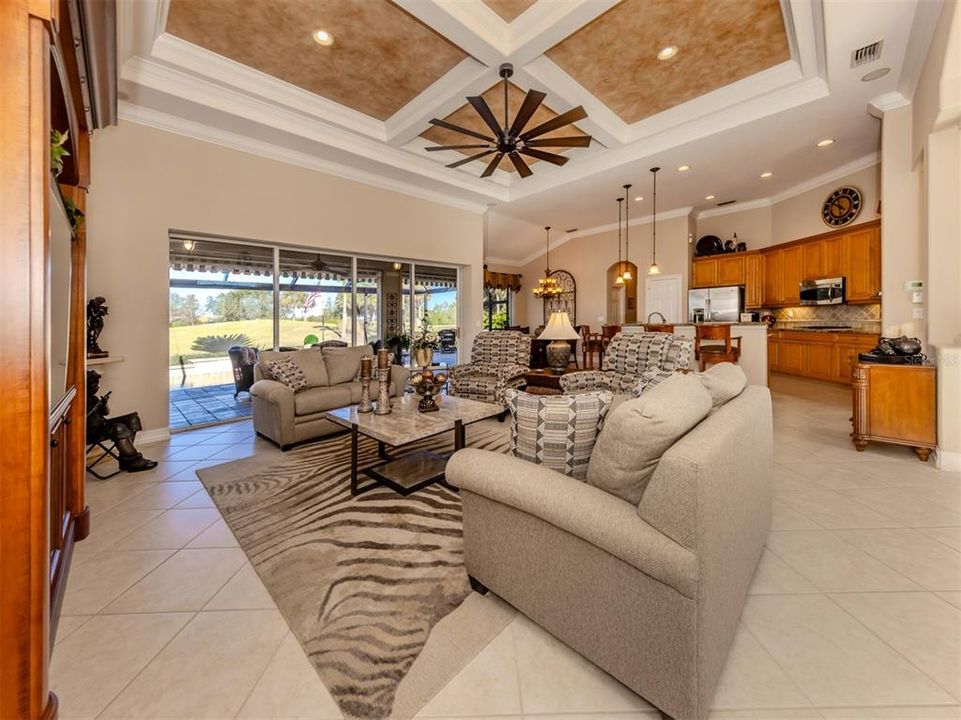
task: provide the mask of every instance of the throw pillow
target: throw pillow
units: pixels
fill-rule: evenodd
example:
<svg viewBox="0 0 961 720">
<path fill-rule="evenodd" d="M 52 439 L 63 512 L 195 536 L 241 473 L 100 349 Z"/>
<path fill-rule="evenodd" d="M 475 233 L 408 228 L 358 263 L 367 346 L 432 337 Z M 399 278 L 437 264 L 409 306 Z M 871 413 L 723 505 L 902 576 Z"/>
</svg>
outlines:
<svg viewBox="0 0 961 720">
<path fill-rule="evenodd" d="M 737 365 L 725 362 L 712 365 L 707 371 L 696 376 L 711 395 L 713 407 L 719 407 L 738 395 L 743 391 L 747 383 L 747 379 L 743 370 Z"/>
<path fill-rule="evenodd" d="M 300 365 L 292 358 L 288 356 L 267 363 L 267 368 L 270 374 L 273 379 L 286 385 L 291 388 L 295 394 L 302 391 L 310 388 L 310 384 L 307 379 Z"/>
<path fill-rule="evenodd" d="M 370 345 L 364 345 L 355 347 L 339 348 L 329 347 L 322 350 L 325 361 L 329 383 L 333 385 L 351 382 L 359 376 L 361 359 L 365 355 L 370 356 L 374 354 Z"/>
<path fill-rule="evenodd" d="M 505 402 L 511 415 L 510 446 L 512 455 L 533 463 L 545 465 L 566 475 L 582 480 L 586 477 L 591 455 L 598 435 L 613 401 L 613 395 L 607 391 L 551 396 L 534 395 L 511 389 L 505 392 Z"/>
<path fill-rule="evenodd" d="M 694 375 L 674 374 L 637 398 L 625 401 L 612 411 L 597 441 L 588 467 L 587 482 L 633 504 L 638 504 L 662 455 L 678 440 L 702 420 L 712 409 L 711 395 Z"/>
</svg>

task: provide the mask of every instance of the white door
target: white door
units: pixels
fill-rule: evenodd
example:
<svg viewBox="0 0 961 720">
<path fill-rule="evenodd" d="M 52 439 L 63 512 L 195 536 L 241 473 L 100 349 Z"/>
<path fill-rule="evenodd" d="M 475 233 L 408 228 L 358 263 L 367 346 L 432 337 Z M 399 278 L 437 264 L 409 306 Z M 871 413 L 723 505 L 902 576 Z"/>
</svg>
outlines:
<svg viewBox="0 0 961 720">
<path fill-rule="evenodd" d="M 662 275 L 660 276 L 646 278 L 645 313 L 645 319 L 638 318 L 639 322 L 645 322 L 655 311 L 663 314 L 665 323 L 682 323 L 682 279 L 680 275 Z M 656 318 L 651 322 L 661 322 L 660 318 Z"/>
</svg>

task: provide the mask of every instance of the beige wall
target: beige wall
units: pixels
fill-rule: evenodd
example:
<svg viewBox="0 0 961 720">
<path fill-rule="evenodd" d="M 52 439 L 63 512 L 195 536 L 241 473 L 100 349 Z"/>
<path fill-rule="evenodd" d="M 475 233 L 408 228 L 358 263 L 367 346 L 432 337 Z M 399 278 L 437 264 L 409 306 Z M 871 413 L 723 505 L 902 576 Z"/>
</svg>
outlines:
<svg viewBox="0 0 961 720">
<path fill-rule="evenodd" d="M 139 410 L 147 429 L 167 427 L 168 357 L 168 232 L 171 228 L 311 247 L 465 265 L 461 295 L 462 325 L 467 343 L 480 325 L 483 254 L 482 215 L 476 214 L 123 121 L 119 126 L 100 131 L 94 138 L 92 152 L 92 183 L 88 206 L 88 294 L 106 296 L 110 309 L 100 344 L 126 360 L 104 369 L 104 387 L 113 391 L 112 411 Z"/>
<path fill-rule="evenodd" d="M 770 245 L 772 232 L 771 220 L 772 210 L 770 206 L 766 206 L 712 217 L 699 218 L 696 223 L 696 240 L 706 235 L 716 235 L 722 242 L 733 238 L 736 232 L 739 241 L 746 242 L 749 250 L 756 250 Z"/>
<path fill-rule="evenodd" d="M 608 292 L 607 269 L 617 262 L 617 230 L 592 235 L 577 237 L 551 251 L 551 269 L 564 269 L 574 276 L 577 287 L 577 324 L 590 324 L 596 332 L 607 320 L 607 304 Z M 689 271 L 688 218 L 684 216 L 657 221 L 658 248 L 657 255 L 658 264 L 663 274 L 680 274 L 682 278 L 682 315 L 686 316 L 686 303 Z M 644 290 L 644 278 L 651 259 L 651 224 L 632 225 L 630 231 L 630 260 L 638 265 L 637 317 L 640 322 L 646 317 Z M 543 275 L 545 257 L 541 256 L 519 270 L 523 275 L 526 312 L 526 324 L 535 327 L 543 323 L 543 302 L 533 297 L 531 291 L 537 278 Z"/>
</svg>

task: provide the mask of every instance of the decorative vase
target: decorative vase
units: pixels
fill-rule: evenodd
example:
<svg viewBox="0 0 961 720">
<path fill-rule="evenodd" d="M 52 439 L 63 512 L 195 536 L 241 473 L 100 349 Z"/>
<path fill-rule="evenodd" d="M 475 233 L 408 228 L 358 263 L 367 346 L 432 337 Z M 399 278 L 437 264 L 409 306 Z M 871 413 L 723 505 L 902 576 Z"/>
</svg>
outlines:
<svg viewBox="0 0 961 720">
<path fill-rule="evenodd" d="M 377 372 L 378 378 L 378 398 L 374 412 L 377 415 L 385 415 L 391 413 L 391 400 L 389 392 L 390 368 L 378 368 Z"/>
<path fill-rule="evenodd" d="M 427 368 L 431 366 L 433 359 L 433 350 L 430 348 L 418 348 L 413 351 L 413 358 L 415 367 Z"/>
<path fill-rule="evenodd" d="M 431 412 L 439 410 L 439 406 L 435 403 L 435 398 L 447 382 L 447 374 L 442 372 L 435 373 L 426 367 L 422 372 L 416 372 L 411 375 L 410 385 L 421 398 L 418 404 L 418 412 Z"/>
<path fill-rule="evenodd" d="M 571 353 L 570 344 L 565 340 L 554 340 L 547 345 L 546 353 L 548 364 L 556 373 L 563 373 L 570 361 Z"/>
</svg>

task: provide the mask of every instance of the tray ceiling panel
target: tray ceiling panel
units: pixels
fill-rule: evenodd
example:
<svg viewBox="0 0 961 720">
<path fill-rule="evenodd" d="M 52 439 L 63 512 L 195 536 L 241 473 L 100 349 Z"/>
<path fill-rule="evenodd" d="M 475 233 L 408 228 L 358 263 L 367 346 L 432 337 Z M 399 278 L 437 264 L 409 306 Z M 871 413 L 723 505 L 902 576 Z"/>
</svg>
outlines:
<svg viewBox="0 0 961 720">
<path fill-rule="evenodd" d="M 617 5 L 549 50 L 546 55 L 628 123 L 633 123 L 788 60 L 790 55 L 780 3 L 775 0 L 624 0 Z M 658 50 L 668 46 L 678 46 L 679 54 L 665 61 L 657 59 Z"/>
<path fill-rule="evenodd" d="M 166 31 L 187 41 L 380 120 L 387 119 L 467 56 L 460 48 L 387 0 L 212 0 L 171 0 Z M 333 45 L 325 47 L 314 42 L 311 32 L 323 28 L 334 37 Z"/>
<path fill-rule="evenodd" d="M 484 3 L 506 22 L 510 23 L 524 12 L 536 2 L 536 0 L 483 0 Z"/>
<path fill-rule="evenodd" d="M 442 119 L 459 126 L 489 135 L 491 131 L 472 107 L 466 103 L 455 111 Z M 439 145 L 462 144 L 472 142 L 482 142 L 443 128 L 433 126 L 421 134 L 421 137 Z M 482 94 L 498 122 L 503 123 L 504 115 L 503 82 L 499 82 Z M 527 93 L 512 83 L 508 83 L 508 125 L 513 121 Z M 558 114 L 542 103 L 525 127 L 530 129 L 553 118 Z M 568 125 L 544 134 L 543 138 L 576 136 L 586 134 L 574 125 Z M 506 155 L 497 168 L 510 172 L 516 172 L 512 163 Z M 565 152 L 565 148 L 539 148 L 559 155 Z M 525 156 L 525 161 L 529 165 L 539 162 L 534 158 Z M 481 150 L 459 150 L 463 154 L 477 154 Z M 476 166 L 482 170 L 487 163 L 482 160 L 476 162 Z"/>
</svg>

